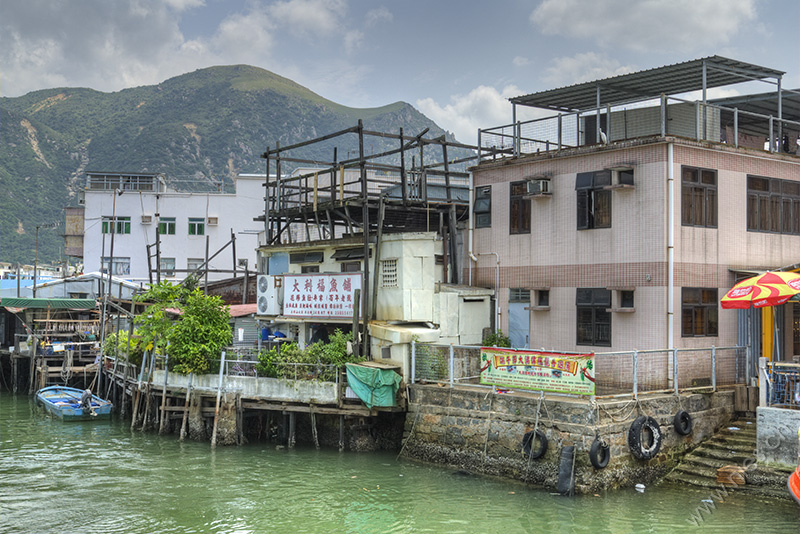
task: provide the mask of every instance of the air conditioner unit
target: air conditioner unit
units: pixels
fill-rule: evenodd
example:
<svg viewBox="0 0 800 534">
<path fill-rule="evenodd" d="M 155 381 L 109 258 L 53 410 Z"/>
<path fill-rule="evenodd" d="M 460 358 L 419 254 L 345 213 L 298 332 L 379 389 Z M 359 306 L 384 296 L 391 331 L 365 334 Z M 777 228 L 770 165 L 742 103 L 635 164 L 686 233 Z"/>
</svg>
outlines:
<svg viewBox="0 0 800 534">
<path fill-rule="evenodd" d="M 282 304 L 282 288 L 277 276 L 269 275 L 258 275 L 257 280 L 257 315 L 270 315 L 275 316 L 281 314 Z"/>
<path fill-rule="evenodd" d="M 208 217 L 207 222 L 208 225 L 211 226 L 217 226 L 218 224 L 218 217 Z"/>
<path fill-rule="evenodd" d="M 141 224 L 151 224 L 153 219 L 152 215 L 146 214 L 142 214 L 141 217 Z"/>
<path fill-rule="evenodd" d="M 551 194 L 550 182 L 550 178 L 538 178 L 527 181 L 527 190 L 528 194 L 534 195 L 543 194 Z"/>
</svg>

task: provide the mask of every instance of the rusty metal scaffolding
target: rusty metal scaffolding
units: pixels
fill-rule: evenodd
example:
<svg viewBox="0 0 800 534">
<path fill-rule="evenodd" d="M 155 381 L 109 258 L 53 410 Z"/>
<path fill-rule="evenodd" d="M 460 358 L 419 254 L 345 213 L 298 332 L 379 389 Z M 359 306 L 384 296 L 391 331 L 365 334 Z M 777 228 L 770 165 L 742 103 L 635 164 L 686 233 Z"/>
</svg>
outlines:
<svg viewBox="0 0 800 534">
<path fill-rule="evenodd" d="M 289 146 L 269 148 L 261 155 L 266 161 L 266 189 L 264 214 L 256 219 L 264 223 L 265 245 L 322 241 L 346 237 L 362 237 L 364 250 L 363 287 L 370 288 L 370 242 L 378 247 L 372 260 L 377 264 L 382 233 L 437 231 L 445 241 L 445 267 L 452 277 L 457 276 L 456 234 L 458 221 L 469 216 L 469 176 L 466 165 L 477 160 L 477 147 L 446 140 L 445 136 L 426 139 L 427 128 L 413 136 L 406 135 L 401 128 L 397 134 L 365 130 L 360 119 L 356 126 Z M 358 156 L 340 160 L 337 143 L 354 134 L 358 141 Z M 362 340 L 368 355 L 367 327 L 370 317 L 370 290 L 362 294 L 363 314 L 361 327 Z M 299 148 L 309 153 L 311 148 L 326 149 L 333 139 L 332 159 L 324 161 L 298 157 Z M 283 175 L 286 166 L 310 166 L 312 171 Z M 366 153 L 366 146 L 379 146 L 383 151 Z M 396 148 L 386 148 L 387 144 L 396 142 Z"/>
</svg>

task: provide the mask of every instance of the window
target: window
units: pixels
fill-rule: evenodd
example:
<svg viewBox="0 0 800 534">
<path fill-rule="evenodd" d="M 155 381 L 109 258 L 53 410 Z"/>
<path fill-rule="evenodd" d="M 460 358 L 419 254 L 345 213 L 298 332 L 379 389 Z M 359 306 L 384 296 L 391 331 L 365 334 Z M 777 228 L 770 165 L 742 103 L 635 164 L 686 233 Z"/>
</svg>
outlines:
<svg viewBox="0 0 800 534">
<path fill-rule="evenodd" d="M 353 261 L 351 262 L 341 262 L 341 273 L 352 272 L 361 272 L 361 261 Z"/>
<path fill-rule="evenodd" d="M 205 235 L 205 218 L 188 218 L 188 235 Z"/>
<path fill-rule="evenodd" d="M 536 306 L 544 308 L 545 307 L 549 307 L 549 293 L 550 291 L 546 289 L 536 290 Z"/>
<path fill-rule="evenodd" d="M 617 182 L 619 185 L 634 186 L 634 169 L 621 169 L 617 171 Z"/>
<path fill-rule="evenodd" d="M 381 260 L 382 282 L 382 287 L 387 288 L 394 288 L 398 287 L 398 282 L 397 259 Z"/>
<path fill-rule="evenodd" d="M 634 308 L 634 290 L 621 290 L 619 293 L 619 308 Z"/>
<path fill-rule="evenodd" d="M 131 228 L 130 222 L 131 218 L 129 217 L 117 217 L 113 219 L 110 217 L 103 217 L 102 224 L 102 234 L 108 234 L 112 233 L 119 234 L 130 234 Z"/>
<path fill-rule="evenodd" d="M 715 228 L 717 227 L 717 170 L 703 169 L 683 166 L 682 171 L 682 225 Z"/>
<path fill-rule="evenodd" d="M 682 337 L 709 336 L 713 337 L 718 335 L 718 321 L 717 288 L 682 288 Z"/>
<path fill-rule="evenodd" d="M 319 265 L 305 265 L 301 266 L 301 273 L 318 273 L 320 272 Z"/>
<path fill-rule="evenodd" d="M 509 288 L 509 302 L 515 302 L 530 303 L 530 290 L 523 288 Z"/>
<path fill-rule="evenodd" d="M 491 227 L 491 186 L 477 187 L 475 193 L 475 197 L 473 211 L 475 215 L 475 228 L 486 228 Z"/>
<path fill-rule="evenodd" d="M 611 315 L 608 309 L 611 304 L 611 290 L 603 288 L 578 288 L 576 296 L 577 314 L 577 345 L 611 346 Z"/>
<path fill-rule="evenodd" d="M 175 264 L 175 258 L 170 258 L 160 257 L 160 270 L 162 275 L 171 277 L 174 276 Z"/>
<path fill-rule="evenodd" d="M 159 229 L 159 234 L 164 235 L 174 235 L 176 227 L 176 219 L 172 218 L 160 217 L 158 229 Z"/>
<path fill-rule="evenodd" d="M 800 182 L 755 176 L 747 176 L 747 230 L 752 231 L 800 235 Z"/>
<path fill-rule="evenodd" d="M 113 275 L 130 275 L 130 257 L 116 257 L 116 255 L 111 263 L 112 268 L 111 273 Z M 104 273 L 108 273 L 110 258 L 108 257 L 103 257 L 101 271 Z"/>
<path fill-rule="evenodd" d="M 200 268 L 203 264 L 205 260 L 202 258 L 187 258 L 187 269 L 191 272 L 196 270 Z"/>
<path fill-rule="evenodd" d="M 530 199 L 526 198 L 527 192 L 527 181 L 521 181 L 517 182 L 512 182 L 510 186 L 510 204 L 509 208 L 510 220 L 509 226 L 510 230 L 510 234 L 529 234 L 531 229 L 531 203 Z"/>
<path fill-rule="evenodd" d="M 603 171 L 578 173 L 576 180 L 577 202 L 577 229 L 611 228 L 611 192 L 608 188 L 611 184 L 611 171 L 605 170 Z"/>
</svg>

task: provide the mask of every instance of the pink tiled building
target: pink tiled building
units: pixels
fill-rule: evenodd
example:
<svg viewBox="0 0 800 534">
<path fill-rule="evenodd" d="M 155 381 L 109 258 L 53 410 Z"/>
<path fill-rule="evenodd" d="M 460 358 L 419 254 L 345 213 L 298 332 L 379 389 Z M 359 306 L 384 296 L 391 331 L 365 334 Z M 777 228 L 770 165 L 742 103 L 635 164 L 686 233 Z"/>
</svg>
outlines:
<svg viewBox="0 0 800 534">
<path fill-rule="evenodd" d="M 800 265 L 800 163 L 797 140 L 800 129 L 800 93 L 781 89 L 782 72 L 721 57 L 712 57 L 513 98 L 514 116 L 522 105 L 552 110 L 550 117 L 480 131 L 480 146 L 506 148 L 506 157 L 485 159 L 473 169 L 471 260 L 467 268 L 472 284 L 498 288 L 497 326 L 512 336 L 512 346 L 596 352 L 745 345 L 752 344 L 755 354 L 774 354 L 785 361 L 800 355 L 800 302 L 791 302 L 767 313 L 721 309 L 720 299 L 735 281 L 759 270 L 797 270 Z M 713 89 L 748 80 L 773 83 L 771 92 L 715 100 L 708 98 Z M 777 320 L 777 336 L 761 335 L 773 331 L 772 312 Z"/>
</svg>

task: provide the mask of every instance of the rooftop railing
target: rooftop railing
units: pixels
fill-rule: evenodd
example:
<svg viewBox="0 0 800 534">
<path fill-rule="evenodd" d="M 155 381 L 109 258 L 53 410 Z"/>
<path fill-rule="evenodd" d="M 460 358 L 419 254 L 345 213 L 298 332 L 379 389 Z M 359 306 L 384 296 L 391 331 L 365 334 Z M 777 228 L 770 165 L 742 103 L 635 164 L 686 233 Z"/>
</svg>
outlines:
<svg viewBox="0 0 800 534">
<path fill-rule="evenodd" d="M 792 144 L 800 134 L 800 122 L 695 101 L 664 96 L 660 98 L 570 113 L 566 113 L 478 130 L 478 141 L 481 159 L 496 158 L 498 153 L 510 156 L 552 152 L 581 147 L 654 136 L 675 136 L 695 140 L 723 143 L 738 147 L 742 146 L 772 152 L 798 154 L 798 144 Z M 492 154 L 488 156 L 485 152 L 490 150 Z"/>
</svg>

